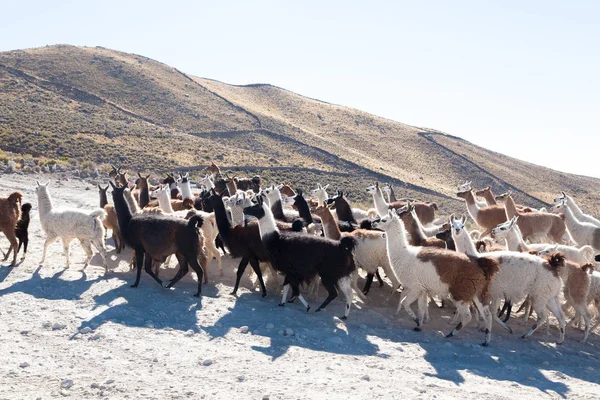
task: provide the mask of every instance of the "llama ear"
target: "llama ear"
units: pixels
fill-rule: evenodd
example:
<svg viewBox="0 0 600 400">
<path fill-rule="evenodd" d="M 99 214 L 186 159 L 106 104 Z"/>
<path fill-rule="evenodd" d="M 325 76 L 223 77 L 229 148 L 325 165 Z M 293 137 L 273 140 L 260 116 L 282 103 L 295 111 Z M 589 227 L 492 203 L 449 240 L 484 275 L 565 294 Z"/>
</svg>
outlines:
<svg viewBox="0 0 600 400">
<path fill-rule="evenodd" d="M 325 185 L 326 186 L 321 188 L 325 190 L 329 187 L 329 184 Z"/>
<path fill-rule="evenodd" d="M 49 181 L 43 186 L 48 187 L 49 187 L 49 186 L 51 182 L 51 180 L 47 180 Z"/>
<path fill-rule="evenodd" d="M 461 219 L 461 223 L 462 221 L 463 225 L 466 223 L 467 219 L 466 215 L 464 214 L 462 214 Z"/>
<path fill-rule="evenodd" d="M 141 178 L 142 178 L 142 174 L 141 176 L 140 172 L 137 172 L 138 177 Z"/>
<path fill-rule="evenodd" d="M 109 183 L 112 187 L 115 191 L 117 188 L 113 182 L 111 181 L 109 181 Z"/>
<path fill-rule="evenodd" d="M 376 188 L 379 188 L 379 182 L 376 182 L 375 184 Z"/>
<path fill-rule="evenodd" d="M 491 190 L 491 186 L 489 184 L 486 188 L 486 190 L 489 190 L 487 191 Z"/>
<path fill-rule="evenodd" d="M 36 183 L 38 187 L 42 185 L 40 184 L 39 181 L 36 180 Z"/>
<path fill-rule="evenodd" d="M 454 222 L 455 218 L 455 217 L 454 213 L 450 215 L 450 221 L 453 222 Z"/>
</svg>

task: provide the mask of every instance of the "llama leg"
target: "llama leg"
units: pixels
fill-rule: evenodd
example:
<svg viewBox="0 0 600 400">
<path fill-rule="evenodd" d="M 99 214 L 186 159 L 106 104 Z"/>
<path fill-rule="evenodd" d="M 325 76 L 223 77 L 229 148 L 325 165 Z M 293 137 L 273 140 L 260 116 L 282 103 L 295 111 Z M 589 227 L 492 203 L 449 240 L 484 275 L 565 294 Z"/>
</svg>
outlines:
<svg viewBox="0 0 600 400">
<path fill-rule="evenodd" d="M 488 306 L 484 306 L 476 296 L 473 300 L 473 302 L 480 315 L 483 317 L 484 323 L 485 341 L 480 345 L 484 346 L 488 346 L 491 339 L 492 319 L 491 312 Z"/>
<path fill-rule="evenodd" d="M 4 256 L 3 261 L 7 261 L 9 257 L 13 246 L 11 245 L 13 244 L 11 244 L 7 252 L 8 253 L 4 253 L 0 248 L 0 250 Z"/>
<path fill-rule="evenodd" d="M 21 248 L 23 244 L 23 240 L 20 238 L 18 238 L 18 245 L 17 254 L 19 253 Z M 24 251 L 24 254 L 22 258 L 23 259 L 24 259 L 26 251 L 25 253 Z"/>
<path fill-rule="evenodd" d="M 262 273 L 260 269 L 260 265 L 258 260 L 255 259 L 250 261 L 251 266 L 254 271 L 256 274 L 260 284 L 262 291 L 262 297 L 266 297 L 267 293 L 266 294 L 266 289 L 263 278 Z M 238 277 L 240 276 L 238 273 Z M 243 274 L 243 269 L 242 272 Z"/>
<path fill-rule="evenodd" d="M 152 269 L 152 258 L 148 255 L 150 254 L 146 254 L 145 257 L 144 264 L 144 268 L 147 273 L 161 286 L 163 286 L 162 282 L 154 273 Z M 185 263 L 187 269 L 187 262 L 186 264 Z"/>
<path fill-rule="evenodd" d="M 379 268 L 376 272 L 376 276 L 379 283 L 379 287 L 383 287 L 384 285 L 384 281 L 381 276 L 379 270 Z"/>
<path fill-rule="evenodd" d="M 411 304 L 415 302 L 420 296 L 420 292 L 416 290 L 411 290 L 410 288 L 404 291 L 408 292 L 402 300 L 400 300 L 399 309 L 401 305 L 417 325 L 414 329 L 416 331 L 421 331 L 421 326 L 422 322 L 417 316 L 411 308 Z"/>
<path fill-rule="evenodd" d="M 581 343 L 585 343 L 588 337 L 590 331 L 591 323 L 591 315 L 587 307 L 587 305 L 583 305 L 579 306 L 576 306 L 577 312 L 579 314 L 583 317 L 585 325 L 584 335 Z"/>
<path fill-rule="evenodd" d="M 143 250 L 141 249 L 135 249 L 135 261 L 137 269 L 136 274 L 136 278 L 135 283 L 130 287 L 136 288 L 134 287 L 138 287 L 141 276 L 141 272 L 143 268 L 144 254 L 145 254 Z"/>
<path fill-rule="evenodd" d="M 213 257 L 216 258 L 218 264 L 218 268 L 219 274 L 221 277 L 224 275 L 222 267 L 221 255 L 219 251 L 215 245 L 214 241 L 210 240 L 206 240 L 205 243 L 206 248 L 208 252 L 209 258 L 209 262 L 211 261 Z"/>
<path fill-rule="evenodd" d="M 428 296 L 426 292 L 424 292 L 419 295 L 417 302 L 418 300 L 418 317 L 419 321 L 425 322 L 426 318 L 428 318 L 427 313 L 428 315 L 428 301 L 427 303 Z"/>
<path fill-rule="evenodd" d="M 100 254 L 101 258 L 102 258 L 103 264 L 105 271 L 105 275 L 109 274 L 108 273 L 108 265 L 107 261 L 106 248 L 104 244 L 104 241 L 100 238 L 102 237 L 98 237 L 94 239 L 93 238 L 92 243 L 96 248 Z"/>
<path fill-rule="evenodd" d="M 70 244 L 72 240 L 73 239 L 68 239 L 64 238 L 62 239 L 64 252 L 66 259 L 66 268 L 68 269 L 70 266 L 70 257 L 69 259 Z"/>
<path fill-rule="evenodd" d="M 29 239 L 28 241 L 28 233 L 26 233 L 23 239 L 23 243 L 24 249 L 23 257 L 21 258 L 25 259 L 27 252 Z"/>
<path fill-rule="evenodd" d="M 278 305 L 282 307 L 285 305 L 285 304 L 290 287 L 290 286 L 287 282 L 287 277 L 285 281 L 284 280 L 284 285 L 283 289 L 281 303 Z"/>
<path fill-rule="evenodd" d="M 322 279 L 322 282 L 328 293 L 328 297 L 325 300 L 318 308 L 315 312 L 318 312 L 325 308 L 329 303 L 337 297 L 338 293 L 334 283 L 327 281 L 327 282 Z"/>
<path fill-rule="evenodd" d="M 236 280 L 233 291 L 230 293 L 233 295 L 237 295 L 237 292 L 241 278 L 248 264 L 248 260 L 246 258 L 242 258 L 238 266 Z M 261 276 L 262 278 L 262 273 Z"/>
<path fill-rule="evenodd" d="M 298 297 L 299 299 L 306 309 L 307 312 L 309 312 L 311 308 L 307 301 L 305 299 L 302 295 L 303 294 L 299 294 Z"/>
<path fill-rule="evenodd" d="M 367 273 L 366 281 L 363 290 L 362 289 L 363 294 L 367 295 L 369 291 L 373 281 L 375 275 L 371 273 L 369 273 L 368 275 Z"/>
<path fill-rule="evenodd" d="M 179 267 L 177 272 L 175 275 L 169 282 L 165 287 L 166 289 L 170 288 L 187 274 L 189 270 L 188 268 L 188 264 L 187 260 L 182 254 L 176 253 L 176 259 L 177 257 Z M 201 276 L 199 279 L 200 279 L 201 282 Z"/>
<path fill-rule="evenodd" d="M 522 336 L 523 339 L 530 336 L 541 326 L 547 322 L 548 317 L 545 305 L 540 305 L 540 301 L 534 298 L 533 306 L 537 315 L 537 321 L 527 333 Z"/>
<path fill-rule="evenodd" d="M 6 236 L 10 243 L 10 248 L 7 254 L 7 257 L 10 253 L 10 249 L 14 250 L 13 251 L 13 260 L 11 265 L 15 265 L 17 260 L 18 248 L 18 242 L 17 238 L 13 229 L 8 232 L 5 232 L 5 236 Z"/>
<path fill-rule="evenodd" d="M 57 238 L 58 237 L 52 234 L 48 234 L 48 235 L 44 244 L 43 252 L 41 262 L 40 260 L 40 264 L 43 264 L 45 261 L 47 249 L 47 247 L 55 241 L 56 241 Z"/>
<path fill-rule="evenodd" d="M 445 336 L 448 338 L 454 336 L 465 326 L 469 323 L 472 318 L 469 304 L 461 301 L 456 303 L 457 308 L 457 312 L 460 316 L 460 321 L 456 327 L 448 334 Z"/>
<path fill-rule="evenodd" d="M 556 344 L 561 344 L 564 342 L 565 334 L 566 317 L 561 308 L 559 303 L 558 296 L 554 296 L 556 297 L 551 298 L 549 302 L 548 307 L 558 320 L 559 326 L 560 335 L 559 340 Z M 589 326 L 586 322 L 586 328 Z M 549 321 L 547 321 L 548 325 L 549 325 Z M 547 315 L 545 319 L 547 320 Z M 584 340 L 587 338 L 585 336 Z M 586 309 L 587 312 L 587 306 Z M 536 312 L 537 314 L 537 309 Z"/>
<path fill-rule="evenodd" d="M 85 270 L 85 269 L 89 264 L 93 255 L 93 252 L 91 247 L 91 243 L 87 240 L 80 240 L 80 243 L 83 249 L 86 254 L 86 258 L 83 269 L 81 270 Z"/>
<path fill-rule="evenodd" d="M 353 295 L 351 284 L 351 277 L 342 277 L 338 282 L 338 286 L 344 295 L 346 301 L 346 305 L 344 315 L 344 316 L 340 318 L 344 320 L 348 317 L 352 303 Z"/>
<path fill-rule="evenodd" d="M 513 333 L 512 329 L 504 322 L 498 317 L 498 313 L 496 312 L 498 309 L 501 301 L 498 297 L 498 299 L 494 299 L 490 308 L 491 312 L 492 319 L 494 320 L 501 326 L 508 331 L 508 332 Z"/>
<path fill-rule="evenodd" d="M 203 270 L 206 269 L 206 264 L 208 263 L 206 257 L 200 259 L 200 263 L 197 262 L 199 261 L 195 258 L 194 257 L 190 258 L 189 263 L 193 270 L 196 272 L 198 284 L 198 290 L 196 294 L 194 294 L 195 297 L 199 297 L 201 293 L 202 284 L 201 279 L 202 274 L 203 276 Z"/>
</svg>

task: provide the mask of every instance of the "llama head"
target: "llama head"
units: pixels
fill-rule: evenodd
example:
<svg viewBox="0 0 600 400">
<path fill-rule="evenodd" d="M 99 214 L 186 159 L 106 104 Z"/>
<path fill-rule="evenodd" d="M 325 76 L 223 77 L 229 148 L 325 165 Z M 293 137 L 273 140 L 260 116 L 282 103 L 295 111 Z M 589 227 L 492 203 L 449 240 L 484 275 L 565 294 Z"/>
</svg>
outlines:
<svg viewBox="0 0 600 400">
<path fill-rule="evenodd" d="M 252 216 L 258 219 L 264 218 L 266 211 L 270 208 L 266 201 L 267 196 L 262 193 L 256 196 L 256 204 L 251 205 L 243 208 L 243 213 L 246 215 Z"/>
<path fill-rule="evenodd" d="M 499 225 L 492 229 L 491 233 L 491 237 L 496 240 L 502 239 L 506 239 L 507 236 L 510 231 L 517 228 L 517 222 L 519 217 L 515 216 L 509 221 L 507 221 Z"/>
<path fill-rule="evenodd" d="M 21 207 L 22 214 L 26 215 L 27 213 L 28 215 L 32 208 L 32 204 L 30 203 L 23 203 Z"/>
<path fill-rule="evenodd" d="M 328 195 L 326 191 L 329 186 L 329 184 L 322 186 L 319 182 L 316 189 L 311 190 L 311 196 L 322 201 L 325 201 L 328 197 Z"/>
<path fill-rule="evenodd" d="M 36 181 L 36 185 L 35 192 L 39 194 L 39 193 L 43 193 L 47 194 L 48 192 L 48 190 L 47 189 L 50 183 L 50 179 L 46 184 L 42 184 L 38 181 Z"/>
<path fill-rule="evenodd" d="M 414 211 L 414 207 L 413 203 L 409 201 L 406 205 L 402 207 L 395 210 L 396 213 L 400 218 L 401 219 L 406 222 L 405 220 L 408 216 L 410 214 Z"/>
<path fill-rule="evenodd" d="M 399 220 L 398 216 L 394 210 L 388 210 L 388 214 L 383 216 L 379 219 L 372 222 L 371 225 L 373 229 L 377 229 L 387 231 L 391 228 L 394 222 Z"/>
<path fill-rule="evenodd" d="M 508 191 L 508 192 L 503 193 L 499 195 L 495 196 L 495 200 L 505 203 L 508 198 L 512 196 L 512 191 Z"/>
<path fill-rule="evenodd" d="M 107 186 L 103 188 L 102 186 L 98 185 L 97 186 L 99 190 L 99 193 L 106 195 L 106 193 L 109 187 L 109 185 L 105 185 Z"/>
<path fill-rule="evenodd" d="M 556 245 L 551 245 L 546 247 L 543 249 L 538 251 L 537 255 L 544 257 L 549 256 L 551 253 L 558 252 L 558 244 L 554 244 Z"/>
<path fill-rule="evenodd" d="M 371 194 L 371 195 L 376 193 L 379 189 L 379 185 L 377 181 L 374 185 L 371 185 L 366 188 L 367 193 Z"/>
<path fill-rule="evenodd" d="M 475 194 L 476 196 L 481 197 L 485 196 L 487 193 L 491 192 L 491 186 L 488 185 L 486 188 L 476 191 Z"/>
<path fill-rule="evenodd" d="M 390 194 L 392 189 L 392 185 L 390 184 L 385 184 L 387 185 L 383 186 L 383 191 L 387 194 L 389 195 Z"/>
<path fill-rule="evenodd" d="M 472 190 L 471 183 L 473 182 L 469 181 L 465 181 L 465 183 L 458 185 L 457 189 L 457 193 L 462 193 L 469 192 Z"/>
<path fill-rule="evenodd" d="M 466 221 L 466 217 L 463 213 L 460 217 L 461 218 L 456 218 L 454 214 L 453 213 L 450 217 L 450 224 L 451 230 L 453 237 L 457 237 L 462 234 L 467 232 L 466 231 L 465 226 Z"/>
<path fill-rule="evenodd" d="M 176 184 L 176 180 L 174 176 L 172 174 L 168 173 L 166 173 L 166 177 L 163 179 L 161 183 L 169 186 L 172 187 L 171 185 Z"/>
<path fill-rule="evenodd" d="M 567 194 L 563 191 L 561 191 L 561 196 L 558 197 L 553 199 L 553 202 L 556 203 L 560 203 L 567 200 Z"/>
</svg>

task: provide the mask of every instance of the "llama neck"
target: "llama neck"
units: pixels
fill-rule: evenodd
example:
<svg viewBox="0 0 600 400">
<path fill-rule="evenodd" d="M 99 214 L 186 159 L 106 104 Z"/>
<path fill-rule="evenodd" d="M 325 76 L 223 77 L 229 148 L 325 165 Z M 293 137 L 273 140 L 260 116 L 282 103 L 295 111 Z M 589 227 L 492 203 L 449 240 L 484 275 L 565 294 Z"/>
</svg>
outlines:
<svg viewBox="0 0 600 400">
<path fill-rule="evenodd" d="M 174 211 L 171 204 L 169 196 L 166 190 L 159 190 L 158 197 L 159 205 L 162 210 L 166 213 L 168 214 L 172 214 L 175 212 Z"/>
<path fill-rule="evenodd" d="M 281 221 L 285 221 L 285 214 L 284 214 L 281 200 L 277 200 L 271 204 L 271 211 L 274 216 L 274 218 Z"/>
<path fill-rule="evenodd" d="M 125 234 L 129 231 L 126 228 L 131 220 L 133 215 L 126 201 L 124 192 L 115 190 L 112 193 L 115 212 L 116 213 L 120 231 Z"/>
<path fill-rule="evenodd" d="M 514 216 L 519 215 L 516 209 L 516 207 L 514 201 L 511 196 L 507 196 L 506 200 L 505 201 L 505 208 L 508 219 L 512 219 Z"/>
<path fill-rule="evenodd" d="M 229 237 L 232 227 L 231 223 L 229 220 L 224 204 L 222 200 L 219 195 L 219 197 L 216 202 L 211 202 L 211 204 L 214 203 L 214 212 L 218 230 L 220 235 L 224 238 Z"/>
<path fill-rule="evenodd" d="M 407 238 L 405 229 L 401 220 L 394 218 L 391 222 L 389 229 L 385 233 L 386 238 L 387 242 L 387 247 L 390 258 L 397 257 L 402 257 L 409 246 Z"/>
<path fill-rule="evenodd" d="M 140 207 L 142 208 L 146 207 L 149 203 L 150 201 L 149 190 L 148 186 L 147 181 L 140 180 L 140 184 L 139 201 Z"/>
<path fill-rule="evenodd" d="M 228 190 L 230 196 L 234 196 L 236 194 L 237 190 L 237 186 L 234 180 L 232 179 L 231 179 L 226 182 L 226 186 Z"/>
<path fill-rule="evenodd" d="M 563 207 L 565 218 L 565 223 L 570 232 L 572 232 L 578 228 L 578 227 L 581 223 L 580 222 L 575 216 L 572 210 L 567 206 Z"/>
<path fill-rule="evenodd" d="M 373 193 L 374 204 L 377 211 L 380 217 L 386 216 L 389 209 L 389 207 L 387 203 L 386 203 L 380 188 L 377 187 L 375 191 Z"/>
<path fill-rule="evenodd" d="M 414 245 L 420 244 L 426 240 L 426 237 L 424 233 L 420 228 L 417 222 L 418 218 L 415 217 L 412 212 L 406 214 L 406 217 L 402 219 L 406 230 L 410 236 Z"/>
<path fill-rule="evenodd" d="M 567 208 L 568 208 L 572 211 L 573 215 L 579 219 L 583 214 L 583 212 L 581 209 L 570 196 L 566 195 L 566 202 Z"/>
<path fill-rule="evenodd" d="M 497 205 L 497 203 L 493 194 L 491 190 L 485 190 L 482 195 L 483 198 L 485 199 L 488 206 L 495 205 Z"/>
<path fill-rule="evenodd" d="M 103 208 L 104 208 L 104 206 L 108 204 L 108 202 L 107 195 L 105 191 L 100 191 L 100 207 Z"/>
<path fill-rule="evenodd" d="M 176 182 L 175 184 L 174 182 L 169 184 L 170 191 L 170 195 L 171 199 L 177 199 L 179 193 L 179 189 L 177 187 Z"/>
<path fill-rule="evenodd" d="M 330 210 L 326 208 L 320 215 L 321 220 L 323 225 L 323 229 L 325 237 L 330 239 L 339 240 L 341 237 L 341 233 L 339 227 L 337 223 L 334 219 L 332 214 Z"/>
<path fill-rule="evenodd" d="M 261 239 L 276 233 L 277 234 L 279 233 L 279 229 L 277 228 L 275 219 L 273 214 L 270 208 L 264 203 L 262 207 L 265 214 L 263 217 L 258 220 Z"/>
<path fill-rule="evenodd" d="M 188 198 L 193 200 L 194 198 L 192 194 L 191 186 L 189 181 L 185 182 L 182 182 L 181 184 L 182 200 L 184 200 Z"/>
<path fill-rule="evenodd" d="M 456 235 L 453 229 L 452 231 L 452 237 L 454 241 L 457 251 L 464 253 L 471 256 L 477 256 L 478 254 L 474 244 L 470 238 L 470 236 L 466 229 L 461 229 L 460 234 Z"/>
<path fill-rule="evenodd" d="M 129 189 L 125 189 L 123 193 L 131 213 L 135 214 L 139 214 L 141 211 L 138 204 L 133 197 L 132 193 Z"/>
<path fill-rule="evenodd" d="M 475 221 L 477 221 L 477 217 L 479 213 L 480 209 L 477 204 L 473 194 L 470 190 L 467 194 L 465 199 L 467 207 L 467 210 L 471 218 Z"/>
<path fill-rule="evenodd" d="M 522 237 L 521 232 L 515 227 L 508 232 L 506 237 L 507 247 L 508 251 L 513 251 L 526 252 L 529 250 L 529 246 L 525 243 Z"/>
<path fill-rule="evenodd" d="M 40 219 L 49 212 L 53 209 L 52 200 L 47 190 L 47 188 L 43 187 L 38 187 L 38 207 L 39 211 Z"/>
<path fill-rule="evenodd" d="M 304 199 L 302 198 L 295 202 L 295 204 L 298 210 L 299 216 L 301 218 L 307 223 L 305 224 L 309 224 L 313 223 L 313 219 L 308 205 Z"/>
</svg>

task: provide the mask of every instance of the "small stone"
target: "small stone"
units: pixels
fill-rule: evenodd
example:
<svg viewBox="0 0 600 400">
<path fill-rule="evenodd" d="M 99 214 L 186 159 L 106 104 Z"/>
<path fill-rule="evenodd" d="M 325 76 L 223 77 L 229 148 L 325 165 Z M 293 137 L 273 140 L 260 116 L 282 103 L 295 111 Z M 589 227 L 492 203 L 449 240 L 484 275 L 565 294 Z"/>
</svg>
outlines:
<svg viewBox="0 0 600 400">
<path fill-rule="evenodd" d="M 284 332 L 284 335 L 287 336 L 294 336 L 295 334 L 295 332 L 290 328 L 286 328 Z"/>
<path fill-rule="evenodd" d="M 69 379 L 66 379 L 61 382 L 61 388 L 64 389 L 68 389 L 72 387 L 74 383 L 73 380 Z"/>
<path fill-rule="evenodd" d="M 19 367 L 22 368 L 26 368 L 30 366 L 31 365 L 27 362 L 23 362 L 19 364 Z"/>
<path fill-rule="evenodd" d="M 104 383 L 107 385 L 113 384 L 114 383 L 114 379 L 109 379 Z"/>
<path fill-rule="evenodd" d="M 214 361 L 210 359 L 206 359 L 202 361 L 201 365 L 205 366 L 209 366 L 213 364 L 214 362 Z"/>
<path fill-rule="evenodd" d="M 266 329 L 274 329 L 275 326 L 273 325 L 275 324 L 269 323 L 266 325 Z"/>
<path fill-rule="evenodd" d="M 194 335 L 194 331 L 190 329 L 191 330 L 187 330 L 184 334 L 184 336 L 189 337 L 195 336 Z"/>
<path fill-rule="evenodd" d="M 102 338 L 102 335 L 100 333 L 96 333 L 90 337 L 89 340 L 93 340 L 94 341 L 98 340 Z"/>
<path fill-rule="evenodd" d="M 237 377 L 237 381 L 240 382 L 244 382 L 245 380 L 245 376 L 241 375 Z"/>
<path fill-rule="evenodd" d="M 270 399 L 269 395 L 263 395 L 262 400 L 270 400 Z"/>
<path fill-rule="evenodd" d="M 585 368 L 587 371 L 592 372 L 596 370 L 591 366 L 589 366 Z"/>
<path fill-rule="evenodd" d="M 214 325 L 217 327 L 221 328 L 222 327 L 222 323 L 218 322 Z"/>
<path fill-rule="evenodd" d="M 239 328 L 240 333 L 241 333 L 245 334 L 248 333 L 249 329 L 249 327 L 247 326 L 243 326 Z"/>
<path fill-rule="evenodd" d="M 526 380 L 530 381 L 534 381 L 537 379 L 531 376 L 530 376 L 526 378 L 528 379 Z"/>
<path fill-rule="evenodd" d="M 80 330 L 81 335 L 82 334 L 88 334 L 93 332 L 92 328 L 88 327 L 85 327 Z"/>
<path fill-rule="evenodd" d="M 70 396 L 69 395 L 69 393 L 67 391 L 63 390 L 59 391 L 60 394 L 64 397 Z"/>
<path fill-rule="evenodd" d="M 362 330 L 366 330 L 367 328 L 368 327 L 364 324 L 360 324 L 359 328 Z"/>
<path fill-rule="evenodd" d="M 548 366 L 551 364 L 547 361 L 543 361 L 541 365 L 544 366 Z"/>
<path fill-rule="evenodd" d="M 89 386 L 93 389 L 95 389 L 99 388 L 99 387 L 98 383 L 93 383 Z"/>
<path fill-rule="evenodd" d="M 283 330 L 279 330 L 278 333 L 278 335 L 283 336 L 284 335 L 284 331 Z"/>
<path fill-rule="evenodd" d="M 370 377 L 367 375 L 363 375 L 361 378 L 361 380 L 368 381 L 370 381 Z"/>
<path fill-rule="evenodd" d="M 155 357 L 155 359 L 154 357 L 152 361 L 155 363 L 159 362 L 158 361 L 158 358 Z"/>
<path fill-rule="evenodd" d="M 335 336 L 328 339 L 326 340 L 330 343 L 335 345 L 339 345 L 343 344 L 343 341 L 340 337 L 336 336 Z"/>
</svg>

